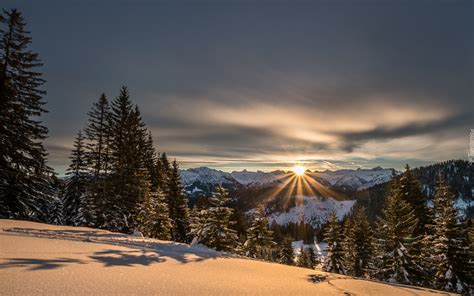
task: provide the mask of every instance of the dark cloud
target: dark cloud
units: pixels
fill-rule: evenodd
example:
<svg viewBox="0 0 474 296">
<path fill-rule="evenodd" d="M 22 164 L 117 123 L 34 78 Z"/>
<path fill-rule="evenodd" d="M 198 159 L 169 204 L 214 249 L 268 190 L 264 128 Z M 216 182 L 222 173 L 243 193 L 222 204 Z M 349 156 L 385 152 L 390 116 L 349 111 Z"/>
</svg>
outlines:
<svg viewBox="0 0 474 296">
<path fill-rule="evenodd" d="M 394 139 L 417 135 L 438 135 L 446 132 L 458 135 L 465 136 L 468 134 L 469 127 L 474 123 L 473 113 L 469 111 L 470 112 L 464 112 L 451 116 L 428 122 L 422 122 L 406 124 L 399 127 L 379 127 L 369 130 L 357 132 L 344 132 L 336 134 L 343 139 L 342 149 L 348 152 L 351 152 L 362 143 L 368 140 L 381 140 Z"/>
<path fill-rule="evenodd" d="M 347 167 L 353 158 L 360 163 L 369 159 L 391 164 L 409 160 L 420 163 L 426 160 L 427 154 L 420 143 L 409 155 L 381 149 L 384 141 L 402 140 L 408 137 L 424 137 L 448 139 L 458 146 L 438 148 L 432 160 L 462 157 L 469 128 L 474 127 L 472 98 L 474 91 L 474 50 L 473 1 L 368 2 L 364 1 L 332 2 L 182 2 L 137 3 L 124 1 L 79 2 L 63 3 L 52 1 L 6 1 L 2 2 L 4 8 L 17 7 L 23 12 L 33 36 L 33 44 L 43 60 L 49 113 L 43 118 L 50 130 L 48 145 L 51 161 L 55 166 L 67 163 L 66 151 L 57 148 L 71 146 L 75 133 L 86 123 L 86 112 L 103 91 L 113 100 L 122 84 L 128 85 L 133 100 L 140 106 L 146 121 L 153 131 L 159 148 L 189 162 L 195 157 L 201 162 L 230 159 L 250 163 L 256 159 L 273 157 L 284 163 L 291 157 L 318 159 L 341 159 Z M 215 113 L 237 109 L 236 116 L 252 112 L 253 106 L 260 106 L 259 114 L 248 116 L 238 122 L 227 122 L 222 118 L 216 119 Z M 267 119 L 275 110 L 279 111 L 275 122 Z M 415 110 L 418 114 L 406 116 L 407 110 Z M 378 148 L 367 147 L 379 140 Z M 391 118 L 380 118 L 389 111 Z M 396 120 L 397 107 L 400 119 Z"/>
</svg>

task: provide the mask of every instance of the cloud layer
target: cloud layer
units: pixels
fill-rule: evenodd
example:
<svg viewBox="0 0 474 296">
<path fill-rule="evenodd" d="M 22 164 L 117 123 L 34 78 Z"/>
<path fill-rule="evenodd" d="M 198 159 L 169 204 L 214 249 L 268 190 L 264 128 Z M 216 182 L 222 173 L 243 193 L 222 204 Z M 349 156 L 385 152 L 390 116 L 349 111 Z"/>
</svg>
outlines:
<svg viewBox="0 0 474 296">
<path fill-rule="evenodd" d="M 34 50 L 39 51 L 44 63 L 49 114 L 44 119 L 51 131 L 48 143 L 51 164 L 59 168 L 67 165 L 66 152 L 76 131 L 85 124 L 87 110 L 103 91 L 113 100 L 121 85 L 127 85 L 135 102 L 139 105 L 161 151 L 166 151 L 185 166 L 210 165 L 228 170 L 247 167 L 261 169 L 286 168 L 294 162 L 303 162 L 316 169 L 382 165 L 401 168 L 405 162 L 415 165 L 467 156 L 469 131 L 474 127 L 473 81 L 474 73 L 474 35 L 472 23 L 473 1 L 400 3 L 387 1 L 382 3 L 350 2 L 291 3 L 218 2 L 141 4 L 105 2 L 98 4 L 19 3 L 7 2 L 5 7 L 17 7 L 23 11 L 33 35 Z"/>
</svg>

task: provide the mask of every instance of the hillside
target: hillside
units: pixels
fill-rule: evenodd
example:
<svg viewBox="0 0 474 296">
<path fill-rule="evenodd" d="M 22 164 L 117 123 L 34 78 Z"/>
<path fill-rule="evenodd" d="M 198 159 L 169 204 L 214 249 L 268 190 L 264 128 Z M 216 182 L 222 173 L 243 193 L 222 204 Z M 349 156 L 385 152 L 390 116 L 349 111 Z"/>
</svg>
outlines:
<svg viewBox="0 0 474 296">
<path fill-rule="evenodd" d="M 276 264 L 229 256 L 201 246 L 192 246 L 170 242 L 129 236 L 96 229 L 49 225 L 22 221 L 0 220 L 0 290 L 2 294 L 15 295 L 37 295 L 41 294 L 56 295 L 127 295 L 134 294 L 149 295 L 154 294 L 171 295 L 244 295 L 372 295 L 446 295 L 447 293 L 367 281 L 319 271 Z M 322 282 L 313 281 L 320 276 L 326 276 Z"/>
</svg>

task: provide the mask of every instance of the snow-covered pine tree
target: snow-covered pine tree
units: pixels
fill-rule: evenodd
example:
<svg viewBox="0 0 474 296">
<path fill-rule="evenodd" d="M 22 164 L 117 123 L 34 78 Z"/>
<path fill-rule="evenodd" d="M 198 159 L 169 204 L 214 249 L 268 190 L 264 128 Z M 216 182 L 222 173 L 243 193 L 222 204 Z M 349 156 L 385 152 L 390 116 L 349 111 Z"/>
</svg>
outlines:
<svg viewBox="0 0 474 296">
<path fill-rule="evenodd" d="M 289 239 L 285 239 L 278 255 L 278 257 L 277 261 L 282 264 L 290 265 L 294 265 L 295 264 L 294 257 L 294 250 L 291 244 L 291 240 Z"/>
<path fill-rule="evenodd" d="M 336 213 L 332 212 L 329 218 L 328 222 L 328 226 L 326 230 L 324 235 L 324 239 L 327 244 L 327 255 L 323 264 L 323 270 L 336 273 L 344 274 L 345 271 L 343 263 L 343 252 L 342 245 L 341 228 Z"/>
<path fill-rule="evenodd" d="M 445 181 L 440 174 L 438 177 L 434 201 L 435 213 L 434 224 L 432 228 L 432 234 L 429 238 L 432 247 L 429 252 L 433 255 L 428 259 L 432 264 L 432 268 L 434 272 L 434 287 L 440 289 L 452 292 L 469 294 L 473 292 L 473 267 L 471 255 L 469 251 L 470 244 L 469 239 L 467 223 L 458 220 L 458 212 L 454 205 L 454 197 Z"/>
<path fill-rule="evenodd" d="M 150 191 L 145 195 L 145 199 L 137 219 L 139 227 L 138 228 L 145 236 L 165 240 L 171 240 L 171 231 L 172 227 L 167 204 L 164 194 L 160 190 Z"/>
<path fill-rule="evenodd" d="M 109 168 L 109 147 L 110 134 L 109 136 L 110 128 L 110 107 L 107 98 L 103 92 L 98 101 L 93 104 L 92 109 L 88 112 L 89 122 L 84 130 L 88 141 L 87 148 L 88 151 L 87 156 L 88 164 L 91 168 L 95 179 L 99 178 L 99 176 L 102 172 L 105 176 Z"/>
<path fill-rule="evenodd" d="M 171 234 L 174 241 L 183 242 L 189 242 L 188 235 L 190 230 L 189 213 L 187 204 L 187 200 L 183 192 L 183 188 L 181 184 L 181 176 L 180 176 L 178 163 L 174 160 L 166 182 L 165 192 L 169 209 L 169 216 L 171 220 L 172 226 Z"/>
<path fill-rule="evenodd" d="M 81 225 L 79 224 L 93 225 L 93 221 L 95 220 L 95 208 L 96 206 L 93 200 L 89 200 L 87 194 L 87 189 L 90 177 L 86 160 L 85 139 L 81 131 L 79 131 L 74 142 L 73 149 L 69 158 L 71 162 L 66 172 L 67 179 L 63 197 L 64 203 L 63 207 L 64 215 L 64 223 L 68 225 Z"/>
<path fill-rule="evenodd" d="M 236 231 L 229 227 L 234 222 L 229 220 L 233 210 L 227 206 L 230 200 L 227 191 L 222 186 L 218 186 L 209 201 L 209 207 L 200 211 L 199 223 L 195 223 L 191 232 L 193 239 L 193 243 L 201 243 L 209 247 L 224 251 L 234 251 L 237 244 L 237 238 Z"/>
<path fill-rule="evenodd" d="M 22 15 L 15 8 L 9 11 L 3 10 L 0 14 L 0 153 L 0 217 L 7 218 L 17 218 L 39 220 L 45 217 L 47 213 L 42 213 L 43 205 L 48 203 L 50 188 L 49 178 L 52 174 L 52 169 L 47 166 L 45 158 L 46 154 L 42 142 L 46 137 L 48 131 L 37 118 L 46 112 L 42 98 L 45 93 L 41 88 L 45 81 L 41 77 L 41 73 L 36 70 L 42 65 L 37 54 L 30 49 L 31 39 Z"/>
<path fill-rule="evenodd" d="M 423 280 L 423 269 L 414 259 L 410 251 L 411 245 L 420 238 L 413 236 L 418 221 L 411 206 L 402 198 L 400 188 L 397 180 L 393 180 L 391 184 L 382 217 L 379 217 L 376 223 L 376 237 L 374 247 L 376 255 L 372 264 L 373 275 L 380 280 L 396 283 L 412 285 L 420 284 Z"/>
<path fill-rule="evenodd" d="M 273 242 L 272 237 L 272 232 L 269 228 L 268 220 L 265 214 L 265 210 L 263 206 L 259 206 L 255 211 L 253 217 L 250 227 L 247 230 L 247 239 L 243 245 L 243 249 L 246 256 L 254 258 L 259 258 L 267 260 L 270 260 L 272 256 L 272 248 L 275 243 Z"/>
<path fill-rule="evenodd" d="M 309 247 L 308 249 L 307 247 L 308 259 L 308 268 L 314 269 L 317 264 L 319 263 L 319 259 L 316 254 L 313 247 Z"/>
<path fill-rule="evenodd" d="M 344 230 L 346 234 L 343 245 L 344 255 L 344 265 L 346 269 L 346 274 L 354 276 L 361 277 L 367 274 L 367 270 L 373 253 L 372 244 L 373 246 L 372 239 L 371 229 L 366 215 L 363 209 L 357 209 L 352 219 L 353 219 L 352 223 L 348 222 L 347 223 Z"/>
<path fill-rule="evenodd" d="M 308 253 L 304 247 L 302 245 L 299 251 L 299 254 L 297 255 L 296 264 L 299 267 L 309 268 L 310 263 L 309 262 L 309 258 Z"/>
<path fill-rule="evenodd" d="M 430 210 L 427 205 L 427 197 L 422 193 L 422 189 L 420 184 L 418 180 L 408 165 L 406 165 L 405 172 L 400 176 L 399 181 L 399 186 L 400 194 L 403 200 L 409 204 L 414 211 L 414 213 L 418 220 L 417 226 L 414 231 L 413 235 L 416 236 L 424 235 L 426 232 L 425 226 L 431 223 L 432 219 L 432 214 Z"/>
</svg>

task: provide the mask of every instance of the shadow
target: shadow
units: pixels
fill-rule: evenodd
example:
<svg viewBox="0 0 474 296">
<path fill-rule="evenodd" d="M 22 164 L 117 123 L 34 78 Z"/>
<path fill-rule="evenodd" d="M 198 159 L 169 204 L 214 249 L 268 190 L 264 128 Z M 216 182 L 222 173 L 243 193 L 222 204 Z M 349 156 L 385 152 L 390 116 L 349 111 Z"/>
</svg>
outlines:
<svg viewBox="0 0 474 296">
<path fill-rule="evenodd" d="M 84 261 L 66 258 L 50 259 L 31 259 L 17 258 L 11 259 L 5 258 L 8 262 L 4 263 L 0 263 L 0 268 L 13 267 L 18 267 L 28 265 L 34 266 L 29 270 L 48 269 L 54 269 L 69 264 L 83 264 L 93 262 L 103 263 L 104 267 L 123 266 L 129 267 L 138 265 L 147 266 L 153 264 L 165 262 L 167 258 L 171 258 L 181 263 L 200 262 L 210 259 L 231 257 L 232 255 L 216 251 L 201 245 L 189 245 L 175 242 L 163 241 L 147 238 L 130 236 L 125 234 L 113 233 L 103 230 L 64 230 L 24 228 L 11 228 L 3 230 L 5 234 L 13 235 L 30 236 L 49 239 L 59 239 L 125 247 L 130 250 L 111 249 L 96 252 L 87 257 L 91 260 Z"/>
<path fill-rule="evenodd" d="M 84 264 L 82 260 L 68 258 L 48 259 L 23 258 L 22 258 L 13 258 L 8 261 L 4 263 L 0 263 L 0 269 L 8 268 L 13 267 L 21 267 L 30 266 L 27 270 L 31 271 L 42 270 L 47 270 L 56 269 L 63 266 L 67 264 Z"/>
<path fill-rule="evenodd" d="M 154 263 L 164 262 L 166 259 L 160 257 L 155 254 L 148 254 L 144 251 L 131 251 L 111 250 L 111 249 L 94 253 L 94 255 L 88 257 L 95 261 L 101 263 L 106 267 L 121 266 L 127 266 L 131 267 L 137 265 L 148 266 Z"/>
<path fill-rule="evenodd" d="M 310 274 L 307 276 L 307 280 L 313 283 L 319 283 L 327 280 L 327 275 L 315 274 Z"/>
</svg>

